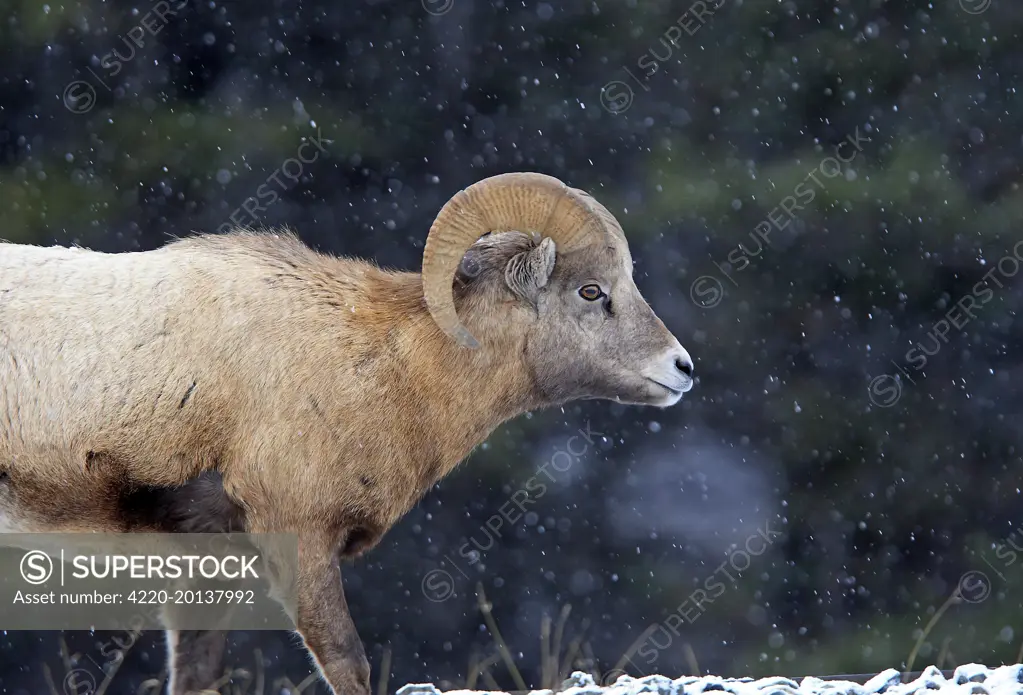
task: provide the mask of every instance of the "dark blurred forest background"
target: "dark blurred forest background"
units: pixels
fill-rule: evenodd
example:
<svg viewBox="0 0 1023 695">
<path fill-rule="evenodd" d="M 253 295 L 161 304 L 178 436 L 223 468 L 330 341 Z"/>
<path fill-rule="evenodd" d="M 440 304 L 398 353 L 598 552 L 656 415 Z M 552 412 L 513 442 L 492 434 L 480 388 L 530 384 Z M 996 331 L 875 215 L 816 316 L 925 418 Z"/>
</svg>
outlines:
<svg viewBox="0 0 1023 695">
<path fill-rule="evenodd" d="M 151 250 L 173 237 L 231 225 L 288 225 L 313 247 L 416 270 L 432 218 L 452 193 L 486 176 L 513 170 L 542 171 L 591 192 L 619 217 L 631 241 L 640 289 L 696 360 L 697 385 L 668 411 L 592 402 L 521 417 L 503 427 L 387 535 L 379 547 L 343 572 L 348 600 L 373 665 L 374 684 L 386 672 L 388 691 L 409 681 L 516 688 L 510 658 L 529 687 L 552 680 L 545 614 L 561 625 L 558 666 L 673 675 L 702 670 L 728 676 L 867 672 L 904 665 L 916 645 L 915 666 L 1018 662 L 1023 644 L 1022 465 L 1023 349 L 1021 261 L 1023 254 L 1023 5 L 1016 0 L 502 0 L 205 1 L 0 0 L 0 237 L 21 243 L 81 245 L 105 251 Z M 0 633 L 0 694 L 62 693 L 65 671 L 85 668 L 102 685 L 104 633 Z M 233 693 L 254 692 L 241 671 L 264 671 L 266 693 L 313 673 L 304 651 L 285 633 L 233 633 L 228 662 L 237 669 Z M 133 694 L 164 670 L 163 635 L 151 631 L 132 645 L 105 692 Z M 536 475 L 548 485 L 525 515 L 507 501 Z M 476 593 L 482 586 L 507 649 L 503 655 Z"/>
</svg>

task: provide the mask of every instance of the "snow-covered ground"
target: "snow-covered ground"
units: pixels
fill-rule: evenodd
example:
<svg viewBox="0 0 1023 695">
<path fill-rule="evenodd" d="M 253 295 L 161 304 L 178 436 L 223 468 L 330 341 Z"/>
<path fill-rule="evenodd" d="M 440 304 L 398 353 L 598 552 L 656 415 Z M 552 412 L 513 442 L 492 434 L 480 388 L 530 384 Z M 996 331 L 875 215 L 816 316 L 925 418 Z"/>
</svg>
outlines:
<svg viewBox="0 0 1023 695">
<path fill-rule="evenodd" d="M 901 683 L 901 673 L 895 669 L 889 669 L 878 674 L 863 684 L 842 680 L 824 680 L 813 677 L 805 677 L 798 681 L 783 677 L 727 679 L 716 676 L 670 678 L 658 675 L 635 678 L 624 675 L 608 686 L 597 685 L 589 674 L 575 672 L 557 692 L 561 695 L 639 695 L 645 693 L 660 695 L 695 695 L 712 691 L 722 691 L 736 695 L 904 695 L 932 695 L 929 691 L 938 691 L 934 695 L 1023 695 L 1023 664 L 990 668 L 977 664 L 967 664 L 958 667 L 951 678 L 947 678 L 934 666 L 927 667 L 920 676 L 906 683 Z M 441 691 L 431 684 L 410 684 L 398 689 L 396 695 L 441 695 Z M 446 695 L 505 695 L 495 691 L 448 690 Z M 535 690 L 530 695 L 554 695 L 552 690 Z"/>
</svg>

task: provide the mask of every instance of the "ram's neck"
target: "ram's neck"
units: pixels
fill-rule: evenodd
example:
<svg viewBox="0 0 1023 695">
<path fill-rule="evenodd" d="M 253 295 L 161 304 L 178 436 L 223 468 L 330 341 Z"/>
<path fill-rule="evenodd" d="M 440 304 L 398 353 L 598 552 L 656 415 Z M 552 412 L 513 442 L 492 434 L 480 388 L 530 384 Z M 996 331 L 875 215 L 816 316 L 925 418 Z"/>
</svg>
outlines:
<svg viewBox="0 0 1023 695">
<path fill-rule="evenodd" d="M 411 441 L 424 442 L 418 460 L 422 467 L 420 482 L 429 486 L 445 475 L 502 422 L 542 404 L 535 399 L 531 378 L 523 361 L 522 339 L 502 330 L 509 322 L 486 321 L 481 308 L 459 306 L 459 314 L 483 346 L 479 351 L 462 347 L 438 329 L 429 313 L 423 297 L 420 275 L 409 273 L 382 273 L 371 281 L 370 293 L 375 297 L 376 317 L 363 316 L 376 338 L 377 345 L 395 356 L 402 371 L 387 388 L 400 390 L 398 401 L 406 411 L 398 415 L 403 428 L 408 427 Z"/>
</svg>

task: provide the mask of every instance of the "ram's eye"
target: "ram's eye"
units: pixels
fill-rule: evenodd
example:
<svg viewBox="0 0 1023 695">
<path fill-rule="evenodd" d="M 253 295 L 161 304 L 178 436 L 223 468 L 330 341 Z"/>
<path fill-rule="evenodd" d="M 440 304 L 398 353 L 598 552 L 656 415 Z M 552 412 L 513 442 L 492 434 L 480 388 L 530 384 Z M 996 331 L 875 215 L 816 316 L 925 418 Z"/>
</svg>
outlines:
<svg viewBox="0 0 1023 695">
<path fill-rule="evenodd" d="M 605 295 L 598 284 L 588 284 L 583 286 L 579 290 L 579 295 L 584 299 L 591 301 L 596 301 Z"/>
</svg>

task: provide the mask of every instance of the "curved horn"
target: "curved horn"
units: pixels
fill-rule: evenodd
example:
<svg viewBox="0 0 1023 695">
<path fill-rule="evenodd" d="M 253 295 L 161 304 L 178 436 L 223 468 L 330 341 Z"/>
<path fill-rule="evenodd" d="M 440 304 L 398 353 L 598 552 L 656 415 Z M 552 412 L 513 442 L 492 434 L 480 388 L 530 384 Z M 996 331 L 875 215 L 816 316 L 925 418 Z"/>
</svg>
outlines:
<svg viewBox="0 0 1023 695">
<path fill-rule="evenodd" d="M 556 178 L 538 173 L 508 173 L 484 179 L 455 194 L 438 213 L 425 244 L 422 271 L 424 294 L 429 311 L 439 327 L 465 347 L 476 349 L 480 344 L 461 323 L 455 311 L 452 284 L 458 266 L 467 250 L 485 233 L 512 231 L 535 232 L 553 239 L 560 251 L 573 251 L 593 243 L 600 234 L 615 233 L 609 226 L 619 227 L 611 214 L 584 191 L 570 188 Z"/>
</svg>

